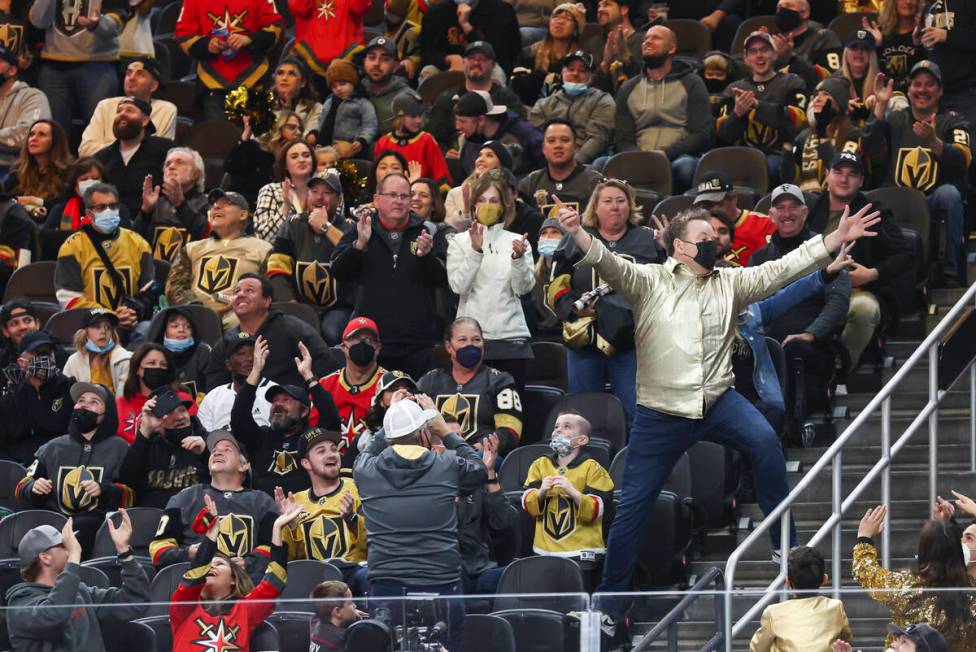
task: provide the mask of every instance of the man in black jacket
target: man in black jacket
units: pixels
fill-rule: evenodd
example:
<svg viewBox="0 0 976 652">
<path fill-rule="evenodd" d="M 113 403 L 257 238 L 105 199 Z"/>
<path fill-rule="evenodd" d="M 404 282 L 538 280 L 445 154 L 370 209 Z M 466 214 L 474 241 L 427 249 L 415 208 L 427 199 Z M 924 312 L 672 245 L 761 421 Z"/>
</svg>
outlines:
<svg viewBox="0 0 976 652">
<path fill-rule="evenodd" d="M 375 207 L 360 214 L 356 227 L 345 234 L 333 254 L 331 271 L 338 281 L 355 281 L 359 283 L 353 316 L 372 317 L 383 336 L 383 348 L 378 360 L 383 368 L 400 370 L 419 378 L 430 368 L 432 346 L 436 340 L 433 290 L 447 285 L 446 269 L 434 251 L 434 239 L 421 218 L 410 211 L 410 183 L 403 174 L 393 173 L 381 179 L 373 199 Z"/>
<path fill-rule="evenodd" d="M 897 309 L 896 294 L 892 286 L 898 277 L 907 276 L 914 277 L 916 264 L 909 245 L 898 228 L 890 211 L 870 200 L 860 191 L 864 181 L 864 165 L 859 153 L 839 152 L 833 160 L 826 178 L 827 192 L 821 196 L 811 210 L 807 222 L 811 230 L 826 235 L 835 230 L 845 207 L 849 206 L 852 213 L 869 203 L 873 203 L 873 209 L 881 212 L 881 221 L 870 230 L 877 232 L 878 236 L 860 239 L 850 252 L 855 262 L 850 271 L 852 294 L 842 339 L 851 356 L 852 366 L 856 367 L 858 362 L 885 314 Z"/>
<path fill-rule="evenodd" d="M 271 406 L 269 427 L 258 426 L 254 419 L 253 407 L 258 385 L 270 353 L 268 342 L 260 335 L 254 345 L 254 361 L 251 371 L 237 393 L 231 413 L 231 427 L 236 439 L 246 447 L 253 471 L 253 488 L 264 491 L 273 498 L 276 485 L 287 493 L 303 491 L 310 487 L 310 480 L 298 457 L 300 435 L 308 429 L 311 414 L 309 398 L 310 392 L 318 414 L 318 422 L 323 428 L 334 431 L 339 429 L 339 416 L 331 396 L 319 383 L 312 369 L 312 357 L 307 348 L 300 342 L 301 359 L 296 365 L 304 382 L 303 386 L 278 385 L 268 388 L 264 396 Z"/>
<path fill-rule="evenodd" d="M 142 205 L 143 182 L 148 174 L 155 179 L 162 179 L 162 170 L 167 152 L 176 144 L 171 140 L 147 134 L 152 108 L 148 102 L 132 97 L 126 97 L 119 102 L 113 124 L 113 132 L 116 138 L 114 143 L 96 153 L 94 157 L 105 166 L 108 176 L 104 181 L 113 185 L 119 190 L 122 203 L 128 208 L 130 215 L 137 215 Z"/>
<path fill-rule="evenodd" d="M 456 70 L 461 68 L 461 56 L 467 46 L 478 41 L 490 41 L 498 55 L 495 59 L 507 74 L 511 72 L 521 49 L 521 40 L 517 18 L 513 6 L 503 0 L 466 0 L 462 2 L 433 4 L 424 16 L 421 31 L 421 45 L 422 65 L 433 65 L 443 70 L 449 69 Z"/>
<path fill-rule="evenodd" d="M 344 361 L 341 354 L 328 348 L 317 330 L 298 318 L 270 309 L 273 297 L 273 288 L 266 278 L 257 274 L 247 273 L 241 275 L 234 289 L 231 306 L 239 321 L 239 325 L 228 331 L 226 337 L 215 346 L 206 371 L 206 386 L 208 390 L 231 381 L 230 372 L 225 364 L 228 340 L 243 332 L 255 337 L 262 335 L 267 341 L 271 352 L 265 371 L 265 378 L 280 384 L 302 385 L 302 379 L 295 366 L 294 359 L 300 355 L 299 343 L 304 345 L 312 355 L 315 372 L 320 378 L 341 367 Z"/>
</svg>

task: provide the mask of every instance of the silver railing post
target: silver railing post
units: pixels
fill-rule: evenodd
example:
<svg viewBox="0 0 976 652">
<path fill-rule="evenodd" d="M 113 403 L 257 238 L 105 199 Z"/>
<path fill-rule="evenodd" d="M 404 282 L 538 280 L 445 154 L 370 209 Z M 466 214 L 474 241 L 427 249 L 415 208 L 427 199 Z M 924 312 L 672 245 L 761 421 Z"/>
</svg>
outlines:
<svg viewBox="0 0 976 652">
<path fill-rule="evenodd" d="M 843 496 L 842 477 L 842 449 L 838 449 L 832 462 L 832 513 L 837 520 L 832 532 L 832 576 L 831 580 L 834 599 L 840 599 L 842 559 L 842 535 L 841 522 L 839 518 L 842 514 L 842 500 Z"/>
<path fill-rule="evenodd" d="M 780 572 L 784 577 L 788 576 L 788 560 L 791 542 L 790 537 L 791 528 L 790 527 L 792 510 L 788 508 L 781 517 L 780 528 L 781 526 L 780 539 Z M 785 601 L 788 597 L 788 593 L 784 581 L 784 587 L 780 594 L 780 602 Z"/>
<path fill-rule="evenodd" d="M 887 461 L 882 474 L 881 491 L 881 504 L 890 506 L 891 442 L 891 399 L 889 395 L 882 404 L 882 431 L 881 448 L 882 458 Z M 881 536 L 881 542 L 882 564 L 884 568 L 890 568 L 890 534 L 891 526 L 890 522 L 891 516 L 890 510 L 885 512 L 884 525 Z"/>
<path fill-rule="evenodd" d="M 937 493 L 938 436 L 938 423 L 939 413 L 937 403 L 929 417 L 929 509 L 935 504 Z M 929 401 L 934 403 L 938 402 L 938 347 L 937 342 L 931 342 L 929 350 Z"/>
</svg>

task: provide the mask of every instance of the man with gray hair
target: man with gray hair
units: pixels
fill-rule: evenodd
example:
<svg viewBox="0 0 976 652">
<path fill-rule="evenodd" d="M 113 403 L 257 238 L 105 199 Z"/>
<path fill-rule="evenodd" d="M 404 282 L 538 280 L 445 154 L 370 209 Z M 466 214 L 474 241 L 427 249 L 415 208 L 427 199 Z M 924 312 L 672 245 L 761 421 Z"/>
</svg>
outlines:
<svg viewBox="0 0 976 652">
<path fill-rule="evenodd" d="M 469 494 L 487 482 L 487 471 L 480 454 L 459 435 L 451 432 L 429 398 L 420 395 L 401 399 L 391 404 L 383 419 L 383 437 L 374 436 L 356 459 L 353 475 L 360 495 L 366 526 L 369 565 L 368 570 L 370 605 L 374 617 L 389 617 L 393 625 L 402 624 L 404 609 L 399 597 L 407 593 L 431 593 L 446 597 L 438 601 L 441 618 L 447 623 L 446 644 L 449 650 L 460 650 L 464 602 L 452 597 L 461 594 L 461 560 L 458 542 L 457 499 L 462 493 Z"/>
<path fill-rule="evenodd" d="M 207 229 L 210 204 L 205 193 L 205 167 L 201 155 L 189 147 L 174 147 L 168 151 L 163 164 L 163 173 L 160 185 L 154 185 L 156 181 L 150 173 L 143 179 L 141 208 L 134 220 L 133 228 L 151 243 L 154 258 L 172 262 L 179 250 L 186 242 L 203 238 Z"/>
<path fill-rule="evenodd" d="M 28 531 L 17 545 L 23 582 L 12 587 L 6 593 L 7 612 L 6 617 L 10 640 L 15 650 L 44 650 L 52 652 L 103 652 L 105 648 L 101 628 L 102 623 L 111 625 L 141 617 L 146 611 L 150 600 L 149 581 L 145 571 L 135 557 L 131 546 L 132 526 L 130 518 L 123 508 L 105 520 L 108 531 L 117 551 L 122 571 L 121 587 L 107 588 L 90 587 L 81 581 L 81 545 L 75 535 L 73 520 L 69 518 L 60 532 L 50 525 L 40 525 Z"/>
</svg>

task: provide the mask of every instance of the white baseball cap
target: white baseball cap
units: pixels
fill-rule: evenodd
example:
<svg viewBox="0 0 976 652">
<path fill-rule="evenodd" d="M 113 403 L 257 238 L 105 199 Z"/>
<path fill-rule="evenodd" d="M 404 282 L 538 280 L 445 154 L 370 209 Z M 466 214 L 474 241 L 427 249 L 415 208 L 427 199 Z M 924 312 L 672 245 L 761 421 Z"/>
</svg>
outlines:
<svg viewBox="0 0 976 652">
<path fill-rule="evenodd" d="M 412 400 L 402 399 L 391 405 L 384 416 L 383 423 L 384 435 L 386 440 L 396 440 L 412 434 L 424 426 L 433 418 L 438 416 L 439 412 L 435 410 L 425 410 Z"/>
</svg>

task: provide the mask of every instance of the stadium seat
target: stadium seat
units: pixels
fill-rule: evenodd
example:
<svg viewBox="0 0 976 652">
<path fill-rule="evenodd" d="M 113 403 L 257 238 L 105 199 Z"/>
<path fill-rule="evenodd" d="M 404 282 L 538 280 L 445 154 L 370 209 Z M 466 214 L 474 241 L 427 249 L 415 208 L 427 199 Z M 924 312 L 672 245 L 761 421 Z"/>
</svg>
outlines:
<svg viewBox="0 0 976 652">
<path fill-rule="evenodd" d="M 70 346 L 77 331 L 83 328 L 89 314 L 89 310 L 84 308 L 80 308 L 61 311 L 51 316 L 45 325 L 44 330 L 62 342 Z"/>
<path fill-rule="evenodd" d="M 373 619 L 366 619 L 354 623 L 347 628 L 345 635 L 345 645 L 346 649 L 358 652 L 393 652 L 393 636 L 389 627 L 381 621 Z"/>
<path fill-rule="evenodd" d="M 21 465 L 15 462 L 8 460 L 0 460 L 0 506 L 13 511 L 20 508 L 15 493 L 16 486 L 26 475 L 26 469 Z"/>
<path fill-rule="evenodd" d="M 706 173 L 715 171 L 723 173 L 736 188 L 737 192 L 741 189 L 749 189 L 756 195 L 761 196 L 769 191 L 769 175 L 765 155 L 759 150 L 752 147 L 738 146 L 713 148 L 699 159 L 694 178 L 693 185 L 697 185 Z"/>
<path fill-rule="evenodd" d="M 287 602 L 293 600 L 307 600 L 313 588 L 324 581 L 340 581 L 344 578 L 342 572 L 334 565 L 323 561 L 307 559 L 291 560 L 287 565 L 288 581 L 284 590 L 278 598 L 285 602 L 279 602 L 278 610 L 282 612 L 301 612 L 310 613 L 315 611 L 314 602 L 309 601 L 295 602 Z"/>
<path fill-rule="evenodd" d="M 494 615 L 484 614 L 468 614 L 464 619 L 462 652 L 516 652 L 517 648 L 513 629 L 510 623 L 503 618 Z"/>
<path fill-rule="evenodd" d="M 222 165 L 227 152 L 239 141 L 242 129 L 229 121 L 204 121 L 195 123 L 187 137 L 187 146 L 197 151 L 205 159 L 219 159 Z"/>
<path fill-rule="evenodd" d="M 168 603 L 181 580 L 182 576 L 190 567 L 190 562 L 180 562 L 158 570 L 150 585 L 151 605 L 146 616 L 168 616 Z"/>
<path fill-rule="evenodd" d="M 599 440 L 604 440 L 608 448 L 607 462 L 603 465 L 607 467 L 612 456 L 626 445 L 628 434 L 628 425 L 622 404 L 615 395 L 601 392 L 584 392 L 565 396 L 550 410 L 543 433 L 551 433 L 560 410 L 575 410 L 590 422 L 592 429 L 590 436 L 590 446 L 599 446 L 604 444 Z"/>
<path fill-rule="evenodd" d="M 67 519 L 61 513 L 40 509 L 18 511 L 0 520 L 0 560 L 8 561 L 12 559 L 19 567 L 17 547 L 20 541 L 30 529 L 45 524 L 53 526 L 60 531 L 64 526 Z"/>
<path fill-rule="evenodd" d="M 223 330 L 220 316 L 213 309 L 201 304 L 182 304 L 174 307 L 178 307 L 189 312 L 196 326 L 197 336 L 203 341 L 213 346 L 223 338 Z M 160 321 L 163 317 L 162 313 L 156 313 L 150 326 L 150 331 L 155 332 L 157 328 L 161 331 L 162 327 Z"/>
<path fill-rule="evenodd" d="M 154 272 L 154 278 L 155 282 L 159 283 L 161 287 L 165 287 L 166 282 L 168 278 L 170 267 L 169 261 L 153 258 Z"/>
<path fill-rule="evenodd" d="M 82 566 L 96 569 L 105 574 L 109 579 L 111 586 L 121 586 L 122 570 L 122 565 L 118 560 L 117 555 L 113 554 L 112 556 L 104 556 L 87 560 L 82 562 Z M 150 581 L 154 578 L 156 572 L 151 560 L 149 557 L 136 556 L 135 559 L 143 569 Z"/>
<path fill-rule="evenodd" d="M 159 65 L 161 78 L 160 81 L 162 85 L 171 80 L 171 73 L 172 63 L 169 48 L 163 41 L 153 41 L 154 50 L 154 54 L 157 64 Z"/>
<path fill-rule="evenodd" d="M 521 395 L 523 410 L 523 429 L 520 442 L 522 446 L 537 443 L 544 439 L 548 439 L 551 432 L 544 432 L 545 420 L 551 410 L 561 399 L 565 395 L 563 391 L 552 387 L 540 386 L 526 386 Z"/>
<path fill-rule="evenodd" d="M 91 587 L 102 588 L 110 588 L 112 584 L 107 574 L 98 568 L 91 566 L 85 566 L 80 566 L 79 575 L 81 582 Z"/>
<path fill-rule="evenodd" d="M 171 649 L 159 647 L 157 640 L 156 632 L 149 624 L 136 621 L 117 621 L 112 623 L 110 627 L 103 627 L 102 631 L 106 652 L 162 652 Z"/>
<path fill-rule="evenodd" d="M 678 43 L 677 55 L 692 58 L 699 62 L 703 60 L 705 54 L 711 50 L 711 32 L 699 20 L 685 19 L 666 19 L 662 24 L 674 32 Z"/>
<path fill-rule="evenodd" d="M 684 512 L 681 498 L 669 491 L 661 491 L 644 524 L 640 538 L 637 566 L 634 577 L 634 582 L 638 589 L 659 589 L 682 584 L 685 580 L 684 560 L 680 556 L 675 558 L 675 551 L 681 548 L 679 541 L 679 535 L 684 523 Z"/>
<path fill-rule="evenodd" d="M 503 491 L 521 492 L 530 467 L 535 460 L 551 453 L 551 448 L 546 444 L 531 444 L 519 446 L 503 458 L 498 474 L 501 486 Z"/>
<path fill-rule="evenodd" d="M 542 609 L 509 609 L 495 611 L 491 615 L 504 619 L 511 625 L 516 643 L 516 649 L 520 651 L 543 652 L 575 652 L 579 650 L 580 624 L 578 619 L 559 612 Z"/>
<path fill-rule="evenodd" d="M 320 332 L 321 324 L 319 313 L 308 304 L 294 301 L 280 301 L 272 303 L 271 308 L 301 320 L 316 330 L 316 332 Z"/>
<path fill-rule="evenodd" d="M 195 62 L 171 36 L 164 36 L 156 35 L 153 41 L 158 40 L 165 44 L 169 50 L 171 59 L 171 81 L 174 82 L 186 80 L 189 81 L 195 77 Z"/>
<path fill-rule="evenodd" d="M 872 21 L 876 21 L 879 15 L 875 12 L 862 12 L 858 13 L 848 13 L 840 14 L 831 20 L 827 28 L 837 34 L 841 42 L 845 43 L 851 33 L 858 29 L 862 29 L 862 21 L 865 17 Z M 840 57 L 839 52 L 836 56 Z M 838 64 L 837 68 L 841 67 Z"/>
<path fill-rule="evenodd" d="M 715 529 L 732 525 L 735 521 L 737 507 L 736 494 L 738 488 L 739 468 L 738 454 L 714 442 L 700 441 L 687 451 L 691 468 L 691 495 L 694 499 L 696 506 L 702 510 L 707 521 L 707 527 Z"/>
<path fill-rule="evenodd" d="M 278 633 L 281 645 L 280 652 L 308 652 L 311 638 L 310 625 L 311 614 L 302 612 L 276 612 L 265 620 L 273 625 Z"/>
<path fill-rule="evenodd" d="M 653 193 L 660 197 L 672 195 L 672 174 L 670 160 L 660 151 L 628 151 L 619 153 L 610 158 L 604 171 L 605 176 L 612 178 L 617 178 L 628 182 L 635 190 Z"/>
<path fill-rule="evenodd" d="M 494 611 L 513 609 L 547 609 L 563 613 L 580 610 L 581 606 L 578 596 L 560 597 L 556 596 L 534 597 L 518 594 L 577 594 L 586 592 L 581 570 L 576 561 L 559 556 L 533 556 L 516 560 L 507 566 L 500 577 L 494 602 Z"/>
<path fill-rule="evenodd" d="M 182 2 L 173 2 L 160 7 L 156 25 L 155 25 L 152 33 L 158 37 L 171 36 L 174 32 L 182 7 Z"/>
<path fill-rule="evenodd" d="M 13 299 L 22 299 L 32 302 L 43 302 L 58 305 L 58 301 L 55 293 L 54 278 L 56 262 L 52 261 L 38 261 L 16 269 L 8 280 L 3 297 L 4 303 Z"/>
<path fill-rule="evenodd" d="M 557 388 L 564 393 L 568 391 L 568 352 L 566 346 L 558 342 L 534 341 L 531 345 L 534 359 L 527 367 L 526 387 L 532 387 L 543 386 L 549 388 Z"/>
<path fill-rule="evenodd" d="M 736 55 L 743 52 L 745 40 L 751 32 L 755 31 L 762 27 L 766 28 L 772 33 L 779 32 L 775 25 L 775 16 L 771 15 L 764 15 L 762 16 L 754 16 L 746 19 L 741 22 L 734 36 L 730 50 L 731 55 Z"/>
<path fill-rule="evenodd" d="M 447 90 L 460 87 L 464 81 L 464 74 L 460 71 L 452 71 L 448 70 L 435 73 L 423 81 L 417 89 L 423 103 L 428 106 L 432 106 L 434 102 L 440 94 Z"/>
<path fill-rule="evenodd" d="M 178 81 L 175 79 L 155 93 L 154 97 L 172 102 L 177 108 L 178 116 L 189 119 L 194 115 L 197 92 L 197 87 L 195 83 Z M 175 65 L 172 61 L 172 46 L 167 45 L 166 41 L 156 41 L 161 45 L 169 49 L 171 53 L 171 67 Z M 193 122 L 189 121 L 188 127 L 192 126 Z M 176 74 L 175 69 L 171 74 Z"/>
<path fill-rule="evenodd" d="M 654 206 L 652 215 L 665 216 L 669 218 L 673 218 L 682 211 L 692 207 L 694 199 L 694 195 L 673 195 L 663 199 Z M 646 214 L 645 217 L 650 217 Z"/>
<path fill-rule="evenodd" d="M 280 640 L 276 628 L 269 621 L 264 621 L 256 627 L 251 636 L 250 645 L 251 652 L 278 652 L 280 648 Z"/>
<path fill-rule="evenodd" d="M 164 513 L 162 509 L 147 507 L 134 507 L 126 510 L 132 523 L 133 535 L 130 543 L 136 556 L 150 558 L 149 544 L 153 539 L 161 518 Z M 99 528 L 96 534 L 92 552 L 92 557 L 116 556 L 116 550 L 111 538 L 107 523 L 103 523 Z"/>
<path fill-rule="evenodd" d="M 173 646 L 173 635 L 170 621 L 168 613 L 168 606 L 164 606 L 165 615 L 158 615 L 139 618 L 134 621 L 153 630 L 155 637 L 156 652 L 169 652 Z M 133 652 L 130 648 L 121 652 Z"/>
<path fill-rule="evenodd" d="M 910 229 L 916 232 L 921 240 L 924 254 L 924 264 L 917 266 L 916 272 L 926 278 L 928 274 L 928 262 L 933 259 L 933 254 L 938 254 L 939 246 L 931 241 L 931 219 L 926 198 L 922 193 L 914 189 L 896 186 L 890 186 L 875 189 L 865 193 L 870 201 L 880 203 L 882 207 L 891 211 L 896 224 L 903 229 Z"/>
</svg>

